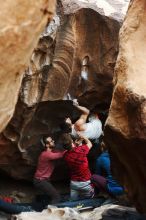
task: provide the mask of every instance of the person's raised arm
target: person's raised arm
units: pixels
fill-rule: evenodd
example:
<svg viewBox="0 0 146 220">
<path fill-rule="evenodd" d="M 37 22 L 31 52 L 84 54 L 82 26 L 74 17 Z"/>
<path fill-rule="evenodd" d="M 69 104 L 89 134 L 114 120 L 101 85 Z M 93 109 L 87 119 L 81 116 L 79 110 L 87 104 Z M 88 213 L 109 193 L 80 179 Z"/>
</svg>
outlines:
<svg viewBox="0 0 146 220">
<path fill-rule="evenodd" d="M 78 109 L 82 111 L 82 115 L 87 115 L 88 116 L 90 112 L 86 107 L 80 106 L 79 105 L 75 107 L 79 108 Z"/>
<path fill-rule="evenodd" d="M 87 120 L 87 118 L 90 112 L 87 108 L 82 106 L 76 105 L 77 108 L 82 111 L 82 113 L 79 119 L 75 122 L 74 127 L 75 125 L 76 130 L 80 131 L 84 131 L 85 129 L 85 124 Z"/>
<path fill-rule="evenodd" d="M 80 106 L 77 101 L 78 100 L 73 100 L 73 105 L 77 107 L 78 109 L 82 111 L 82 114 L 84 114 L 88 116 L 90 112 L 89 109 L 88 109 L 85 107 L 84 106 Z"/>
</svg>

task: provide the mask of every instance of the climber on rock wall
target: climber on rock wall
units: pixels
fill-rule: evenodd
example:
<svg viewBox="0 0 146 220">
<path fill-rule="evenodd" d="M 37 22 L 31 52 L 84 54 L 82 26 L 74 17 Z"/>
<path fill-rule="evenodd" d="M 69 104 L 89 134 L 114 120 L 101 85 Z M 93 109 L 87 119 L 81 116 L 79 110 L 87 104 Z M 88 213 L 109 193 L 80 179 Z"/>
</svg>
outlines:
<svg viewBox="0 0 146 220">
<path fill-rule="evenodd" d="M 78 134 L 76 133 L 81 132 L 79 133 L 92 141 L 93 146 L 88 155 L 88 159 L 91 172 L 95 172 L 95 168 L 96 158 L 99 153 L 98 154 L 99 139 L 102 135 L 103 133 L 102 128 L 102 124 L 99 118 L 97 113 L 91 114 L 90 115 L 90 111 L 85 107 L 81 106 L 79 106 L 77 101 L 75 99 L 73 102 L 74 104 L 82 113 L 78 120 L 73 124 L 70 118 L 66 118 L 66 124 L 67 122 L 68 126 L 71 126 L 71 134 L 73 138 L 77 138 L 78 136 Z"/>
<path fill-rule="evenodd" d="M 78 136 L 77 132 L 81 132 L 79 133 L 89 139 L 93 140 L 97 139 L 101 136 L 102 132 L 102 124 L 99 118 L 98 119 L 98 114 L 95 113 L 91 115 L 89 115 L 90 113 L 90 111 L 85 107 L 78 105 L 78 102 L 75 100 L 73 103 L 82 113 L 79 119 L 73 124 L 72 123 L 70 119 L 71 118 L 67 118 L 65 122 L 72 125 L 72 136 L 76 138 L 78 137 Z M 88 118 L 88 123 L 87 121 Z"/>
</svg>

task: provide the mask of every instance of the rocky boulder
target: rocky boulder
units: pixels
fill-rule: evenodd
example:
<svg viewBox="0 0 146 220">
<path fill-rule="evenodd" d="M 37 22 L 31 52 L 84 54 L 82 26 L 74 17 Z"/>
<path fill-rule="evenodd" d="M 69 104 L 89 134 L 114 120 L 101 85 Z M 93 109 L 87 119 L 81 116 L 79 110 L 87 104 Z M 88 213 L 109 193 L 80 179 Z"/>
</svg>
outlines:
<svg viewBox="0 0 146 220">
<path fill-rule="evenodd" d="M 33 219 L 40 220 L 53 220 L 51 219 L 60 220 L 69 220 L 67 219 L 74 220 L 84 220 L 84 219 L 78 212 L 71 208 L 66 207 L 64 208 L 58 208 L 54 206 L 54 207 L 49 206 L 48 209 L 41 211 L 43 212 L 37 213 L 39 212 L 22 213 L 18 215 L 12 217 L 11 219 L 14 220 L 35 220 Z"/>
<path fill-rule="evenodd" d="M 1 67 L 0 72 L 0 84 L 1 82 L 0 91 L 0 107 L 1 105 L 0 114 L 0 132 L 4 129 L 12 117 L 14 113 L 16 103 L 17 103 L 19 91 L 20 89 L 24 71 L 27 65 L 33 50 L 37 43 L 40 34 L 45 26 L 48 19 L 50 20 L 54 12 L 55 8 L 55 0 L 50 0 L 46 2 L 45 0 L 33 1 L 35 0 L 26 1 L 20 0 L 10 1 L 12 0 L 1 1 L 1 8 L 2 12 L 0 15 L 0 51 L 1 55 L 0 64 Z"/>
<path fill-rule="evenodd" d="M 108 110 L 111 101 L 113 85 L 113 78 L 114 68 L 118 52 L 118 34 L 121 23 L 112 16 L 108 17 L 106 13 L 101 13 L 100 7 L 97 6 L 95 2 L 91 4 L 88 1 L 88 8 L 83 8 L 84 6 L 79 3 L 77 10 L 74 11 L 71 0 L 68 6 L 70 12 L 66 12 L 67 6 L 64 1 L 58 1 L 58 5 L 56 13 L 51 23 L 49 23 L 40 37 L 38 44 L 34 50 L 27 69 L 25 71 L 14 115 L 10 122 L 2 134 L 0 139 L 0 143 L 5 146 L 5 158 L 7 158 L 9 146 L 7 143 L 11 143 L 14 151 L 13 159 L 5 160 L 5 166 L 0 162 L 0 168 L 16 178 L 30 179 L 30 172 L 33 177 L 33 171 L 35 168 L 37 158 L 40 152 L 40 140 L 43 135 L 48 135 L 58 130 L 60 124 L 67 115 L 74 119 L 80 114 L 72 104 L 72 98 L 78 98 L 80 104 L 86 106 L 91 110 L 102 111 Z M 21 161 L 22 167 L 24 164 L 24 171 L 22 176 L 21 166 L 17 166 L 14 173 L 13 167 L 15 167 L 15 155 L 17 155 L 17 161 Z M 95 7 L 93 11 L 93 4 Z"/>
<path fill-rule="evenodd" d="M 123 220 L 127 219 L 138 220 L 145 220 L 145 216 L 141 216 L 135 209 L 135 208 L 128 207 L 117 205 L 111 204 L 107 204 L 109 205 L 104 205 L 94 209 L 93 211 L 89 210 L 91 211 L 84 210 L 84 212 L 77 212 L 78 209 L 76 210 L 72 208 L 64 207 L 66 208 L 58 208 L 54 206 L 54 207 L 49 206 L 48 209 L 41 211 L 43 212 L 37 213 L 39 212 L 22 213 L 18 215 L 12 217 L 11 220 L 32 220 L 36 219 L 41 220 L 52 220 L 53 218 L 56 220 L 69 220 L 67 219 L 74 220 L 89 220 L 87 219 L 94 220 Z"/>
<path fill-rule="evenodd" d="M 146 164 L 146 113 L 146 85 L 145 81 L 146 75 L 146 63 L 145 65 L 146 46 L 145 42 L 146 36 L 146 13 L 145 15 L 146 6 L 145 1 L 135 0 L 131 2 L 126 18 L 120 31 L 120 46 L 119 53 L 115 69 L 115 73 L 114 80 L 115 86 L 108 119 L 106 124 L 105 131 L 106 140 L 111 154 L 112 166 L 115 176 L 125 188 L 129 196 L 140 212 L 146 213 L 146 186 L 145 188 L 146 176 L 145 170 Z"/>
</svg>

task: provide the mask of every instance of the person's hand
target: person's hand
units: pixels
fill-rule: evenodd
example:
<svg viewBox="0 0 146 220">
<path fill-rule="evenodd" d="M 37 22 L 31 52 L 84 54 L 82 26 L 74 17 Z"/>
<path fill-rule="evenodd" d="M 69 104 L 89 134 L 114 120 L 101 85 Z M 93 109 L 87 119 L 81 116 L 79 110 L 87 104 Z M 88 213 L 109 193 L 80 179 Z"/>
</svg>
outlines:
<svg viewBox="0 0 146 220">
<path fill-rule="evenodd" d="M 77 134 L 80 139 L 84 140 L 85 138 L 78 130 Z"/>
<path fill-rule="evenodd" d="M 73 99 L 73 105 L 78 106 L 79 104 L 77 100 L 78 99 Z"/>
<path fill-rule="evenodd" d="M 65 122 L 69 124 L 72 124 L 72 122 L 70 118 L 68 118 L 70 117 L 66 118 Z"/>
</svg>

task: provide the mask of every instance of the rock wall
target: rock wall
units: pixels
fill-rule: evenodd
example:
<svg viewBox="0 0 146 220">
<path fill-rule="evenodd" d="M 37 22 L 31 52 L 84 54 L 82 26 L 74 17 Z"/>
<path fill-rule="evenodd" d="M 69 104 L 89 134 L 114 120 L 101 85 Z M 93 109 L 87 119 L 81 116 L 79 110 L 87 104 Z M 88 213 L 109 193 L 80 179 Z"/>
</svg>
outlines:
<svg viewBox="0 0 146 220">
<path fill-rule="evenodd" d="M 31 58 L 32 51 L 38 41 L 38 37 L 47 21 L 51 19 L 55 9 L 55 1 L 44 1 L 46 0 L 23 2 L 25 1 L 1 1 L 1 8 L 3 12 L 0 15 L 0 46 L 1 58 L 0 63 L 1 67 L 0 74 L 0 102 L 1 106 L 0 115 L 0 131 L 3 131 L 0 136 L 0 169 L 6 172 L 13 177 L 21 179 L 31 179 L 34 171 L 38 155 L 40 152 L 39 141 L 43 135 L 57 131 L 59 123 L 63 120 L 65 116 L 76 117 L 80 113 L 73 107 L 71 99 L 78 98 L 79 102 L 92 110 L 108 110 L 111 101 L 113 85 L 113 76 L 114 68 L 118 52 L 118 36 L 121 20 L 125 8 L 123 3 L 119 1 L 121 17 L 116 11 L 116 1 L 107 0 L 105 9 L 101 7 L 103 1 L 98 1 L 98 5 L 95 1 L 77 1 L 79 2 L 65 0 L 60 3 L 57 14 L 41 36 Z M 140 212 L 146 213 L 146 190 L 145 185 L 146 177 L 145 173 L 146 143 L 146 99 L 145 68 L 146 13 L 145 15 L 146 6 L 145 1 L 132 0 L 128 13 L 120 32 L 120 49 L 117 62 L 115 69 L 114 84 L 114 91 L 109 115 L 105 129 L 105 136 L 111 155 L 113 172 L 117 178 L 125 188 L 129 196 Z M 108 6 L 111 10 L 106 10 Z M 68 101 L 59 101 L 63 99 Z"/>
<path fill-rule="evenodd" d="M 68 207 L 62 208 L 58 208 L 54 206 L 49 206 L 48 209 L 46 209 L 41 212 L 26 212 L 28 213 L 21 212 L 23 213 L 16 215 L 14 215 L 10 218 L 13 220 L 35 220 L 33 219 L 40 220 L 45 220 L 43 219 L 52 220 L 52 219 L 59 220 L 68 220 L 68 219 L 72 220 L 76 219 L 77 220 L 87 220 L 81 216 L 78 212 L 73 209 Z"/>
<path fill-rule="evenodd" d="M 81 104 L 86 106 L 91 109 L 104 110 L 108 109 L 111 101 L 113 72 L 118 52 L 118 36 L 120 25 L 118 21 L 101 15 L 96 11 L 89 8 L 77 10 L 72 14 L 66 14 L 65 9 L 60 2 L 57 8 L 57 13 L 50 24 L 49 23 L 39 40 L 38 44 L 33 53 L 28 67 L 24 73 L 24 75 L 18 101 L 15 110 L 15 114 L 6 128 L 1 134 L 0 141 L 0 146 L 5 148 L 5 153 L 0 152 L 0 168 L 15 178 L 31 179 L 33 175 L 38 156 L 40 152 L 40 140 L 43 135 L 58 131 L 60 122 L 67 116 L 74 118 L 80 114 L 72 104 L 72 99 L 77 97 Z M 13 153 L 9 149 L 12 145 Z M 19 166 L 15 164 L 16 159 Z M 63 176 L 65 171 L 61 170 Z M 59 100 L 66 99 L 63 101 Z"/>
<path fill-rule="evenodd" d="M 122 22 L 124 18 L 128 8 L 129 0 L 97 0 L 99 1 L 93 0 L 62 0 L 62 2 L 65 14 L 67 14 L 74 13 L 82 8 L 90 8 L 97 12 L 103 16 L 106 16 L 115 20 Z"/>
<path fill-rule="evenodd" d="M 130 6 L 125 20 L 120 32 L 120 48 L 115 70 L 115 75 L 114 79 L 115 85 L 109 116 L 106 125 L 105 132 L 106 140 L 110 150 L 112 158 L 112 165 L 114 173 L 124 187 L 132 201 L 133 201 L 137 208 L 141 212 L 146 213 L 146 186 L 145 188 L 146 176 L 145 170 L 146 164 L 146 99 L 146 85 L 145 81 L 146 77 L 146 66 L 145 62 L 146 48 L 146 2 L 144 1 L 133 0 Z"/>
<path fill-rule="evenodd" d="M 32 0 L 28 1 L 18 0 L 13 1 L 9 0 L 1 1 L 1 7 L 2 13 L 0 13 L 0 51 L 1 55 L 0 64 L 1 67 L 0 72 L 0 84 L 1 82 L 0 91 L 0 107 L 1 105 L 0 114 L 0 132 L 4 129 L 10 120 L 13 115 L 18 98 L 19 91 L 20 89 L 23 76 L 23 72 L 27 65 L 33 50 L 36 45 L 39 36 L 43 29 L 46 24 L 47 20 L 51 18 L 54 12 L 55 8 L 55 0 L 48 0 L 50 1 L 42 0 L 36 1 Z"/>
<path fill-rule="evenodd" d="M 105 106 L 108 108 L 110 104 L 112 93 L 113 84 L 112 83 L 113 76 L 113 72 L 118 51 L 118 43 L 119 23 L 116 21 L 102 16 L 95 11 L 91 9 L 81 9 L 75 14 L 76 22 L 75 30 L 76 44 L 76 48 L 74 58 L 74 62 L 71 81 L 70 83 L 69 94 L 73 97 L 78 97 L 79 102 L 84 106 L 87 106 L 89 109 L 98 108 L 99 105 Z"/>
<path fill-rule="evenodd" d="M 33 220 L 34 218 L 40 220 L 45 220 L 43 219 L 52 220 L 53 218 L 56 220 L 68 220 L 68 219 L 72 220 L 76 219 L 77 220 L 89 220 L 87 219 L 94 220 L 120 220 L 130 219 L 139 220 L 139 219 L 144 220 L 145 216 L 140 215 L 134 208 L 118 205 L 110 204 L 106 204 L 108 205 L 100 205 L 102 206 L 95 208 L 92 212 L 91 210 L 87 210 L 83 212 L 78 212 L 73 208 L 64 207 L 66 208 L 60 208 L 49 206 L 48 205 L 48 209 L 44 210 L 41 212 L 33 212 L 23 213 L 16 215 L 14 215 L 10 218 L 13 220 Z"/>
</svg>

